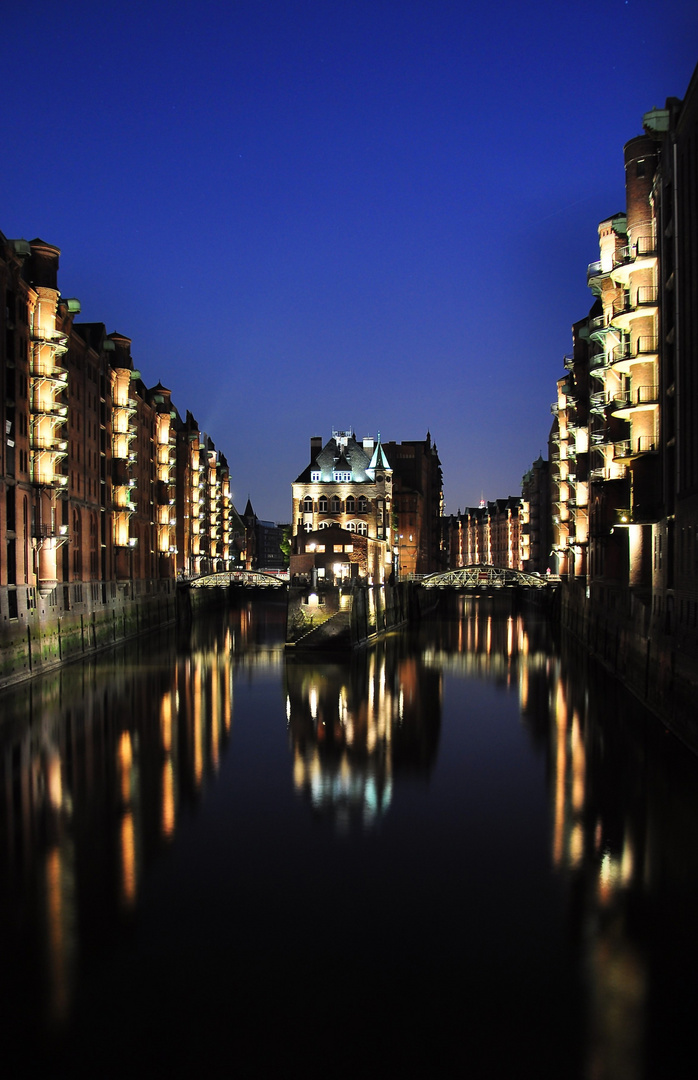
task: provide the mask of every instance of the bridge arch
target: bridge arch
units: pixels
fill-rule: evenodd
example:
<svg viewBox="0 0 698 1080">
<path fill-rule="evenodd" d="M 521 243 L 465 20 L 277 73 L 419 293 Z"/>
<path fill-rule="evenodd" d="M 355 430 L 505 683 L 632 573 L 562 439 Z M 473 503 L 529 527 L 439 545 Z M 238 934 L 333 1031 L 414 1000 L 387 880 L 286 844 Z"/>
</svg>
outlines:
<svg viewBox="0 0 698 1080">
<path fill-rule="evenodd" d="M 272 574 L 254 570 L 241 569 L 235 570 L 202 574 L 187 580 L 189 587 L 201 588 L 226 587 L 230 585 L 246 587 L 276 589 L 284 589 L 287 583 L 284 579 Z"/>
<path fill-rule="evenodd" d="M 424 588 L 446 588 L 465 589 L 516 587 L 546 588 L 552 583 L 549 577 L 506 568 L 497 567 L 487 564 L 475 564 L 469 566 L 429 575 L 422 579 L 421 584 Z M 555 584 L 560 579 L 555 578 Z"/>
</svg>

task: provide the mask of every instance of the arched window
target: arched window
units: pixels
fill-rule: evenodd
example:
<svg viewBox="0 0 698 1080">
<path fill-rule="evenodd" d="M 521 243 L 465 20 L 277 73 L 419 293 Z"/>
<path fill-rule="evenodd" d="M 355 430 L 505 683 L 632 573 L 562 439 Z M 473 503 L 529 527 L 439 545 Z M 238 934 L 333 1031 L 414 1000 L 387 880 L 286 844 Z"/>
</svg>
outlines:
<svg viewBox="0 0 698 1080">
<path fill-rule="evenodd" d="M 345 508 L 347 513 L 355 513 L 355 497 L 351 495 L 347 497 L 345 504 Z"/>
<path fill-rule="evenodd" d="M 318 504 L 318 508 L 320 513 L 327 513 L 328 507 L 328 501 L 326 496 L 320 496 Z"/>
<path fill-rule="evenodd" d="M 333 495 L 331 498 L 330 503 L 331 513 L 341 513 L 341 501 L 337 495 Z"/>
<path fill-rule="evenodd" d="M 331 523 L 326 521 L 321 521 L 319 525 L 319 529 L 323 529 L 328 528 Z"/>
<path fill-rule="evenodd" d="M 303 501 L 303 513 L 313 513 L 313 501 L 310 496 L 306 496 Z"/>
<path fill-rule="evenodd" d="M 356 530 L 359 535 L 365 536 L 368 534 L 368 530 L 366 522 L 358 522 L 356 528 Z"/>
<path fill-rule="evenodd" d="M 368 509 L 367 500 L 363 495 L 359 497 L 358 502 L 357 511 L 360 513 L 366 513 Z"/>
<path fill-rule="evenodd" d="M 351 521 L 347 523 L 346 527 L 348 531 L 355 532 L 356 530 L 356 522 Z"/>
</svg>

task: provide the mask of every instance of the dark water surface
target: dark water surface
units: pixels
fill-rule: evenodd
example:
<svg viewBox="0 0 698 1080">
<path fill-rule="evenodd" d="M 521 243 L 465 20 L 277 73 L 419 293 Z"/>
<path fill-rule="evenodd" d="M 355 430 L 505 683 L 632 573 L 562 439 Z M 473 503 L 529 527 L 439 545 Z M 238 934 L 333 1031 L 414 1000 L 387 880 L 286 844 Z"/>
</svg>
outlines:
<svg viewBox="0 0 698 1080">
<path fill-rule="evenodd" d="M 698 1076 L 695 1034 L 698 1000 L 698 762 L 610 681 L 588 672 L 575 650 L 554 645 L 541 617 L 511 610 L 484 598 L 461 600 L 414 633 L 395 635 L 345 661 L 285 659 L 283 607 L 259 604 L 202 620 L 185 640 L 163 632 L 0 696 L 0 1030 L 5 1076 L 267 1075 L 273 1071 L 335 1077 L 397 1072 L 505 1078 L 529 1075 L 596 1080 L 678 1079 Z"/>
</svg>

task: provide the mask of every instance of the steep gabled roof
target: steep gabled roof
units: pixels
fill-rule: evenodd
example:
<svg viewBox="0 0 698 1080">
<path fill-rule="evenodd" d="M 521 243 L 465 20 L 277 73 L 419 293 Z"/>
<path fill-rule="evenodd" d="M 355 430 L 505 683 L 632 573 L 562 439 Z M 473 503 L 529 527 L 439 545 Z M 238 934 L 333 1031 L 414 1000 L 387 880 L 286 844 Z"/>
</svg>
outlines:
<svg viewBox="0 0 698 1080">
<path fill-rule="evenodd" d="M 352 483 L 373 482 L 374 477 L 369 474 L 371 460 L 361 444 L 353 436 L 339 444 L 334 437 L 330 438 L 309 464 L 296 479 L 295 483 L 311 483 L 311 472 L 320 471 L 323 482 L 331 483 L 333 471 L 352 471 Z M 390 469 L 389 465 L 381 463 L 385 458 L 384 452 L 380 449 L 382 455 L 380 467 Z"/>
</svg>

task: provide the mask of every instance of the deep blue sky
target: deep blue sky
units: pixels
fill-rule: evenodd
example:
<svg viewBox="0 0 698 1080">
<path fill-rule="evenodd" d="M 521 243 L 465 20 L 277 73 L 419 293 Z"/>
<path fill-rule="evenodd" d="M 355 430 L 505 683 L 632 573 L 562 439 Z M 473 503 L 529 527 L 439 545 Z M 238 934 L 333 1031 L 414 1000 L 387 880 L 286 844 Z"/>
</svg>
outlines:
<svg viewBox="0 0 698 1080">
<path fill-rule="evenodd" d="M 81 300 L 83 321 L 98 321 L 133 338 L 133 358 L 147 384 L 166 383 L 182 415 L 188 407 L 229 460 L 235 503 L 241 511 L 249 494 L 259 517 L 289 520 L 292 479 L 309 463 L 309 436 L 347 427 L 388 440 L 421 439 L 430 430 L 443 464 L 446 511 L 519 492 L 522 473 L 546 446 L 553 397 L 574 322 L 589 310 L 585 264 L 598 257 L 597 222 L 624 207 L 623 143 L 642 131 L 642 113 L 684 93 L 698 58 L 697 0 L 609 0 L 482 4 L 433 0 L 283 0 L 63 2 L 4 5 L 1 30 L 4 59 L 0 228 L 9 237 L 40 237 L 62 248 L 59 288 Z"/>
</svg>

